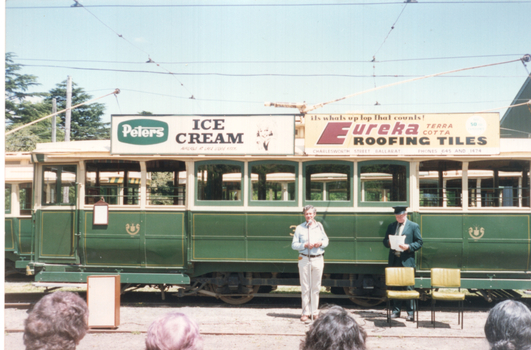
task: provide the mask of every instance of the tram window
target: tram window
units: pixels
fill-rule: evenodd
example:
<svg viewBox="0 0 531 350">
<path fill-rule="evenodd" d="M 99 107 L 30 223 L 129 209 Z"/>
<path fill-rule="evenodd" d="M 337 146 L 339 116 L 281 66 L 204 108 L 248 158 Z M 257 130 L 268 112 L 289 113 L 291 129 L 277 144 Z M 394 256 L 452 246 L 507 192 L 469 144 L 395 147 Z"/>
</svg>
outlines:
<svg viewBox="0 0 531 350">
<path fill-rule="evenodd" d="M 184 162 L 169 160 L 157 160 L 155 161 L 150 161 L 146 163 L 147 171 L 147 205 L 185 205 L 186 177 L 186 167 Z"/>
<path fill-rule="evenodd" d="M 43 182 L 42 197 L 43 205 L 72 205 L 75 203 L 76 195 L 76 165 L 55 165 L 53 166 L 43 166 Z"/>
<path fill-rule="evenodd" d="M 429 161 L 421 162 L 419 168 L 419 180 L 420 202 L 421 207 L 462 207 L 462 162 L 439 160 Z"/>
<path fill-rule="evenodd" d="M 251 194 L 250 203 L 263 205 L 265 201 L 274 202 L 289 202 L 295 203 L 297 197 L 296 192 L 296 187 L 297 167 L 296 163 L 280 162 L 277 161 L 273 162 L 268 161 L 266 162 L 254 162 L 249 165 L 250 170 Z"/>
<path fill-rule="evenodd" d="M 197 201 L 209 201 L 236 202 L 242 203 L 242 167 L 241 163 L 230 161 L 226 161 L 222 163 L 209 162 L 196 164 L 197 196 Z"/>
<path fill-rule="evenodd" d="M 305 187 L 305 201 L 324 202 L 322 201 L 352 204 L 352 176 L 353 172 L 352 163 L 336 161 L 328 162 L 311 162 L 305 163 L 304 171 Z"/>
<path fill-rule="evenodd" d="M 371 205 L 381 202 L 403 202 L 407 202 L 408 198 L 408 173 L 409 165 L 405 163 L 389 161 L 383 162 L 368 161 L 359 164 L 359 185 L 360 192 L 359 201 L 362 206 L 365 203 L 371 203 Z"/>
<path fill-rule="evenodd" d="M 20 211 L 20 215 L 31 215 L 32 195 L 32 183 L 23 183 L 19 185 L 19 195 Z"/>
<path fill-rule="evenodd" d="M 5 184 L 5 214 L 10 214 L 11 212 L 11 184 Z"/>
<path fill-rule="evenodd" d="M 140 185 L 141 175 L 139 162 L 133 161 L 121 161 L 117 163 L 105 160 L 100 161 L 93 161 L 86 163 L 85 204 L 93 204 L 103 198 L 105 202 L 111 205 L 138 205 L 140 196 Z"/>
<path fill-rule="evenodd" d="M 529 171 L 530 167 L 528 161 L 504 160 L 495 160 L 491 161 L 486 161 L 470 162 L 468 167 L 469 207 L 530 207 L 530 178 Z"/>
</svg>

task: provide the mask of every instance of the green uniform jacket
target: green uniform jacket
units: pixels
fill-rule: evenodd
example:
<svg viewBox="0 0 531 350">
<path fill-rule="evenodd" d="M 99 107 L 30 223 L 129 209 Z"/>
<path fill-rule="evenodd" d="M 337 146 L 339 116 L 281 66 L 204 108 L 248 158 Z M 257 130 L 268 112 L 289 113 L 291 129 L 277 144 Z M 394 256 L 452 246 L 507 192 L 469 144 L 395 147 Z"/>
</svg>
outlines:
<svg viewBox="0 0 531 350">
<path fill-rule="evenodd" d="M 415 267 L 415 251 L 421 249 L 423 244 L 422 238 L 420 232 L 420 228 L 418 224 L 409 220 L 407 220 L 402 233 L 405 237 L 405 244 L 409 244 L 409 250 L 405 252 L 401 252 L 401 257 L 396 257 L 392 250 L 389 251 L 388 264 L 392 267 L 398 267 L 402 266 L 407 267 Z M 389 235 L 394 235 L 395 233 L 398 222 L 396 221 L 388 226 L 383 243 L 385 247 L 390 248 L 389 241 Z"/>
</svg>

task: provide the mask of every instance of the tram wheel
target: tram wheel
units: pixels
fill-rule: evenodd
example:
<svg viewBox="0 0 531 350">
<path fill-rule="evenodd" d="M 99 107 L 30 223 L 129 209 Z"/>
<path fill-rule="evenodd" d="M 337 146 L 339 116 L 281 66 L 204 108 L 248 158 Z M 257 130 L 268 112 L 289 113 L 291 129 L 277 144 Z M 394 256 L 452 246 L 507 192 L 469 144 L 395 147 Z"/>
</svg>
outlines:
<svg viewBox="0 0 531 350">
<path fill-rule="evenodd" d="M 375 296 L 374 293 L 367 293 L 364 289 L 362 294 L 356 294 L 354 289 L 347 287 L 343 287 L 344 293 L 348 296 L 351 301 L 357 305 L 364 307 L 373 307 L 382 303 L 385 301 L 385 297 L 381 296 Z M 348 279 L 350 275 L 346 274 L 342 278 Z"/>
<path fill-rule="evenodd" d="M 244 304 L 248 302 L 254 298 L 254 294 L 258 292 L 260 285 L 254 285 L 256 286 L 252 286 L 252 290 L 247 295 L 241 296 L 243 295 L 232 296 L 229 294 L 223 294 L 218 297 L 224 302 L 228 304 L 235 305 L 240 305 Z M 259 278 L 259 274 L 254 274 L 252 275 Z M 240 292 L 236 292 L 233 294 L 241 294 Z M 220 274 L 222 273 L 216 273 L 218 274 L 216 275 Z"/>
</svg>

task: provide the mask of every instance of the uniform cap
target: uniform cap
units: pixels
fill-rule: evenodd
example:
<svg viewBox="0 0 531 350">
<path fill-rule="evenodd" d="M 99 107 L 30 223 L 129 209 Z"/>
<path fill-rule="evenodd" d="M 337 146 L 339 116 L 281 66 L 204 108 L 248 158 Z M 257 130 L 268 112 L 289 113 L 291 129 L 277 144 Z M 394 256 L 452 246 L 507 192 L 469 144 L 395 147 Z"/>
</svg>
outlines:
<svg viewBox="0 0 531 350">
<path fill-rule="evenodd" d="M 405 206 L 395 206 L 397 207 L 392 207 L 394 210 L 394 214 L 397 215 L 401 215 L 406 213 L 407 207 Z"/>
</svg>

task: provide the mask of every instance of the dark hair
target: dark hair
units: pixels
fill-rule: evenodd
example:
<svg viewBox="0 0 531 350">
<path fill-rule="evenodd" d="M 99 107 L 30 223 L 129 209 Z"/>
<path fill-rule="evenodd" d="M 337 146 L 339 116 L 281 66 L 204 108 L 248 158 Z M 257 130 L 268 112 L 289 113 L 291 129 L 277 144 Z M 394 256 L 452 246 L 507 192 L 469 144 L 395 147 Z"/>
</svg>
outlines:
<svg viewBox="0 0 531 350">
<path fill-rule="evenodd" d="M 505 300 L 492 308 L 489 313 L 484 329 L 486 337 L 490 345 L 492 350 L 531 350 L 531 312 L 525 304 L 514 300 Z"/>
<path fill-rule="evenodd" d="M 203 347 L 203 341 L 197 325 L 192 319 L 188 318 L 185 314 L 177 312 L 172 312 L 163 316 L 152 323 L 149 328 L 145 343 L 147 350 L 201 350 Z"/>
<path fill-rule="evenodd" d="M 300 350 L 366 350 L 366 339 L 367 335 L 364 329 L 358 325 L 356 321 L 348 314 L 346 310 L 339 306 L 332 306 L 325 310 L 321 311 L 319 317 L 311 326 L 300 346 Z"/>
<path fill-rule="evenodd" d="M 44 296 L 34 307 L 25 321 L 24 335 L 23 337 L 26 350 L 73 350 L 79 342 L 85 335 L 88 329 L 88 310 L 86 302 L 76 294 L 68 292 L 57 292 Z"/>
</svg>

